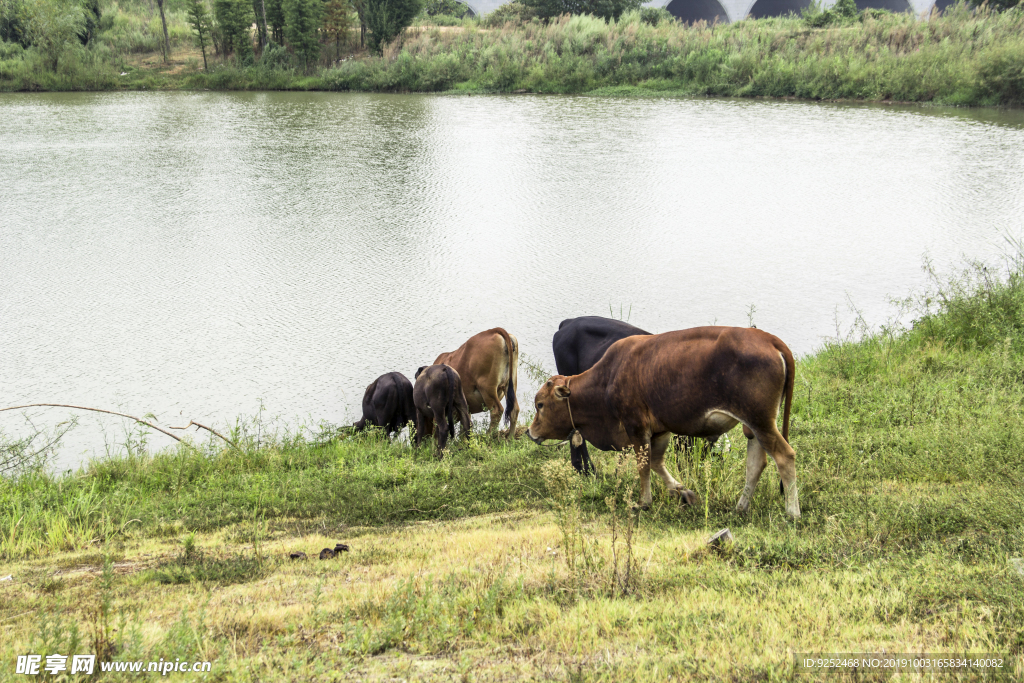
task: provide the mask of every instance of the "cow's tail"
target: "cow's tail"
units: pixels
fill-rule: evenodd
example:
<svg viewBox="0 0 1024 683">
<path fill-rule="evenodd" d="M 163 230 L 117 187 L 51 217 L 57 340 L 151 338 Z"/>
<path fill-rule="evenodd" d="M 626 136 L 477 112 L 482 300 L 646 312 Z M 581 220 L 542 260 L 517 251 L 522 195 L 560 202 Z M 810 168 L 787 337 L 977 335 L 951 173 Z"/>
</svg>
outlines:
<svg viewBox="0 0 1024 683">
<path fill-rule="evenodd" d="M 517 382 L 518 370 L 518 347 L 509 333 L 502 328 L 496 329 L 505 342 L 508 354 L 509 373 L 506 388 L 506 403 L 503 420 L 510 423 L 513 410 L 517 400 L 515 391 Z M 515 425 L 510 425 L 511 429 L 515 430 Z"/>
<path fill-rule="evenodd" d="M 782 430 L 782 434 L 784 439 L 789 443 L 789 430 L 795 381 L 795 360 L 791 351 L 780 339 L 777 348 L 783 356 L 786 367 L 786 371 L 783 401 L 784 399 L 784 410 Z"/>
<path fill-rule="evenodd" d="M 448 387 L 448 398 L 446 410 L 446 420 L 451 424 L 454 410 L 455 399 L 457 387 L 456 388 L 455 370 L 446 364 L 442 365 L 447 379 Z"/>
<path fill-rule="evenodd" d="M 780 340 L 776 339 L 775 347 L 782 355 L 785 366 L 785 378 L 783 398 L 784 404 L 784 409 L 782 429 L 782 435 L 786 442 L 789 443 L 789 430 L 792 405 L 795 382 L 795 361 L 792 352 L 785 343 Z M 785 495 L 784 486 L 780 479 L 780 495 Z"/>
</svg>

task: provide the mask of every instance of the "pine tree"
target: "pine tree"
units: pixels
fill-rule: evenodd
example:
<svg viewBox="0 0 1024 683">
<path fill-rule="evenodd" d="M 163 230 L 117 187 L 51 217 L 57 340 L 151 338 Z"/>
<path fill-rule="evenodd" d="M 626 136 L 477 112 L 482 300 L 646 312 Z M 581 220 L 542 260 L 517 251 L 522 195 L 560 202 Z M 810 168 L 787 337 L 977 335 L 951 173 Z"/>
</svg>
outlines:
<svg viewBox="0 0 1024 683">
<path fill-rule="evenodd" d="M 205 51 L 205 44 L 209 37 L 210 33 L 210 17 L 205 4 L 205 0 L 188 0 L 187 9 L 188 20 L 198 38 L 203 56 L 204 62 L 204 70 L 208 70 L 207 58 Z"/>
<path fill-rule="evenodd" d="M 253 12 L 251 4 L 248 0 L 215 0 L 214 5 L 215 14 L 226 44 L 226 50 L 233 51 L 241 64 L 251 64 L 253 57 L 252 44 L 249 31 L 253 21 Z"/>
<path fill-rule="evenodd" d="M 335 55 L 340 55 L 340 43 L 342 35 L 347 36 L 352 24 L 351 18 L 352 8 L 348 0 L 326 0 L 324 7 L 324 16 L 323 27 L 326 34 L 334 37 L 336 46 Z"/>
<path fill-rule="evenodd" d="M 285 37 L 295 53 L 303 62 L 304 70 L 308 71 L 310 64 L 315 62 L 319 55 L 320 44 L 318 35 L 321 24 L 321 0 L 284 0 L 285 30 Z"/>
</svg>

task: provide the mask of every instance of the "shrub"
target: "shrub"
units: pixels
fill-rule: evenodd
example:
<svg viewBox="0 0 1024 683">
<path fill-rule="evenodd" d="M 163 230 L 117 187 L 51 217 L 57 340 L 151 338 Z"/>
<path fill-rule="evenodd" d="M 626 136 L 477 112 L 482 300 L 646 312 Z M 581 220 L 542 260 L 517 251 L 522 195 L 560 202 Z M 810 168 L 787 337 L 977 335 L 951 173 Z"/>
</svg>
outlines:
<svg viewBox="0 0 1024 683">
<path fill-rule="evenodd" d="M 854 0 L 839 0 L 834 6 L 828 9 L 824 9 L 816 2 L 812 2 L 808 7 L 804 9 L 802 14 L 807 25 L 817 28 L 838 24 L 850 23 L 858 18 L 859 14 Z"/>
<path fill-rule="evenodd" d="M 657 26 L 663 22 L 671 22 L 676 19 L 666 8 L 645 7 L 641 7 L 639 11 L 639 20 L 644 23 L 653 26 Z"/>
<path fill-rule="evenodd" d="M 986 91 L 997 98 L 1001 104 L 1019 104 L 1024 103 L 1024 45 L 1019 44 L 985 52 L 979 67 L 980 85 Z"/>
<path fill-rule="evenodd" d="M 539 17 L 548 19 L 566 14 L 575 15 L 592 15 L 600 18 L 617 20 L 625 12 L 640 9 L 643 0 L 524 0 L 524 4 L 531 8 L 534 14 Z"/>
<path fill-rule="evenodd" d="M 274 43 L 270 43 L 264 51 L 259 63 L 262 68 L 273 70 L 290 70 L 295 68 L 296 64 L 293 56 L 281 45 Z"/>
<path fill-rule="evenodd" d="M 428 16 L 435 17 L 441 15 L 461 19 L 469 10 L 467 5 L 457 0 L 426 0 L 423 5 L 423 12 Z"/>
<path fill-rule="evenodd" d="M 481 23 L 485 26 L 492 27 L 504 25 L 509 22 L 516 23 L 529 19 L 534 16 L 532 9 L 526 6 L 524 3 L 517 0 L 502 4 L 483 18 Z"/>
</svg>

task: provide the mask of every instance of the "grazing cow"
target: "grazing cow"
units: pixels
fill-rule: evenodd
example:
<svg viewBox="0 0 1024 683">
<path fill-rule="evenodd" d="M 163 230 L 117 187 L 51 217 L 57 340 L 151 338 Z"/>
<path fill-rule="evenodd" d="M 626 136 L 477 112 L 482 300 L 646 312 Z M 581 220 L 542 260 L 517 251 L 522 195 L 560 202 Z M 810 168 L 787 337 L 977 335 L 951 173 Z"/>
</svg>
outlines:
<svg viewBox="0 0 1024 683">
<path fill-rule="evenodd" d="M 651 333 L 619 320 L 595 316 L 583 316 L 576 318 L 563 320 L 553 337 L 552 346 L 558 374 L 568 376 L 579 374 L 589 369 L 599 361 L 609 347 L 615 342 L 626 337 L 638 335 L 650 335 Z"/>
<path fill-rule="evenodd" d="M 769 454 L 777 465 L 784 486 L 787 512 L 794 519 L 800 516 L 795 469 L 795 452 L 787 441 L 796 366 L 791 351 L 779 338 L 757 329 L 714 326 L 690 329 L 649 336 L 632 336 L 614 343 L 592 369 L 572 377 L 555 376 L 542 386 L 535 399 L 536 415 L 526 434 L 537 443 L 550 438 L 564 439 L 578 430 L 583 437 L 602 450 L 619 450 L 632 447 L 640 457 L 641 505 L 651 504 L 650 474 L 651 468 L 662 478 L 671 494 L 680 496 L 687 505 L 697 503 L 697 495 L 683 488 L 665 469 L 664 454 L 672 434 L 716 439 L 740 422 L 748 442 L 745 485 L 736 509 L 745 514 Z M 776 423 L 779 406 L 784 401 L 783 431 L 779 433 Z"/>
<path fill-rule="evenodd" d="M 496 432 L 502 419 L 501 399 L 506 398 L 504 417 L 509 423 L 508 438 L 513 438 L 520 410 L 516 395 L 518 359 L 518 343 L 515 337 L 502 328 L 493 328 L 473 336 L 455 351 L 440 354 L 434 362 L 435 365 L 444 364 L 454 368 L 462 380 L 463 391 L 471 414 L 490 411 L 489 433 Z"/>
<path fill-rule="evenodd" d="M 634 335 L 650 335 L 651 333 L 618 320 L 596 316 L 584 316 L 576 318 L 563 320 L 553 337 L 552 346 L 558 374 L 566 376 L 577 375 L 589 369 L 599 361 L 609 347 L 618 340 Z M 594 469 L 584 440 L 579 446 L 570 443 L 570 461 L 576 471 L 587 474 L 593 473 Z"/>
<path fill-rule="evenodd" d="M 352 426 L 358 432 L 369 426 L 383 427 L 388 437 L 402 430 L 409 421 L 414 421 L 416 413 L 413 398 L 413 384 L 400 372 L 390 372 L 379 377 L 366 388 L 362 401 L 362 418 Z"/>
<path fill-rule="evenodd" d="M 470 415 L 459 374 L 452 367 L 445 365 L 420 366 L 415 375 L 416 382 L 413 394 L 416 411 L 416 429 L 415 444 L 417 448 L 427 435 L 434 433 L 436 423 L 436 444 L 438 458 L 447 444 L 449 435 L 454 436 L 455 430 L 454 421 L 457 409 L 463 435 L 468 435 L 470 427 Z"/>
</svg>

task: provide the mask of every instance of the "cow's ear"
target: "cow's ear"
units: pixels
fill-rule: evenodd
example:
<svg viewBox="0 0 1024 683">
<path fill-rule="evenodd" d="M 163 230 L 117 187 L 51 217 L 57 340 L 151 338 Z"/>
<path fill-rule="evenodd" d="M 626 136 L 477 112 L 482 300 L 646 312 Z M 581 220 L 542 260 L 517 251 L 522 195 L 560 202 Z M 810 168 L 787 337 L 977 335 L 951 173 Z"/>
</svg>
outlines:
<svg viewBox="0 0 1024 683">
<path fill-rule="evenodd" d="M 419 375 L 429 366 L 422 366 L 420 367 L 419 367 L 414 376 L 414 379 L 418 379 Z"/>
<path fill-rule="evenodd" d="M 563 399 L 569 397 L 571 393 L 569 388 L 563 385 L 559 385 L 554 388 L 554 393 L 557 398 Z"/>
</svg>

